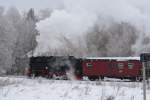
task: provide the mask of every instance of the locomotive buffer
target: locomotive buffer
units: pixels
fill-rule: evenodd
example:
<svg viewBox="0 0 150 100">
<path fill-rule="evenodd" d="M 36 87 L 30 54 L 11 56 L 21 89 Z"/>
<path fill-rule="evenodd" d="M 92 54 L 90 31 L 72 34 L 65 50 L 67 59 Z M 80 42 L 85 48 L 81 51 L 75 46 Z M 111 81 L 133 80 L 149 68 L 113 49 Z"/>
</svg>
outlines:
<svg viewBox="0 0 150 100">
<path fill-rule="evenodd" d="M 149 76 L 148 74 L 149 74 L 149 70 L 148 65 L 147 65 L 150 60 L 150 53 L 143 53 L 140 55 L 140 59 L 142 63 L 143 67 L 143 100 L 146 100 L 146 78 L 150 77 Z M 146 68 L 146 72 L 145 70 Z M 148 72 L 147 71 L 148 69 Z"/>
</svg>

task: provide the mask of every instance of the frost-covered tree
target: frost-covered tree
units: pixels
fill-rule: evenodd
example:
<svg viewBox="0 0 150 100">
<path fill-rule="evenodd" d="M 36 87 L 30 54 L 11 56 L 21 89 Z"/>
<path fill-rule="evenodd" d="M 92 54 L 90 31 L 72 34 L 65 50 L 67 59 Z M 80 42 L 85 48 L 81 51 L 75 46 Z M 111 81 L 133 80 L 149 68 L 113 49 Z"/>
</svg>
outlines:
<svg viewBox="0 0 150 100">
<path fill-rule="evenodd" d="M 12 57 L 11 55 L 13 50 L 11 49 L 13 49 L 13 45 L 15 41 L 14 42 L 15 37 L 14 35 L 16 32 L 13 26 L 6 17 L 7 16 L 3 14 L 3 10 L 4 12 L 3 8 L 1 8 L 0 23 L 0 49 L 1 47 L 0 52 L 1 59 L 0 62 L 0 73 L 5 73 L 7 69 L 9 69 L 11 67 L 12 63 Z"/>
<path fill-rule="evenodd" d="M 128 23 L 123 23 L 125 22 L 119 23 L 113 22 L 113 23 L 108 26 L 109 27 L 96 25 L 91 32 L 88 33 L 86 37 L 87 44 L 88 54 L 90 54 L 90 56 L 132 56 L 134 53 L 134 51 L 132 51 L 132 47 L 136 42 L 138 32 L 135 27 L 134 27 Z"/>
<path fill-rule="evenodd" d="M 18 37 L 17 35 L 17 40 L 15 44 L 15 47 L 13 55 L 15 58 L 14 68 L 15 66 L 17 71 L 18 72 L 23 71 L 24 68 L 28 66 L 28 59 L 27 55 L 30 51 L 32 55 L 37 44 L 36 40 L 36 36 L 38 33 L 38 31 L 36 29 L 36 22 L 37 22 L 36 18 L 34 14 L 34 10 L 32 9 L 30 9 L 28 13 L 27 12 L 26 16 L 24 16 L 19 24 L 18 33 L 19 31 Z M 24 61 L 25 60 L 27 61 Z"/>
<path fill-rule="evenodd" d="M 0 7 L 0 16 L 2 16 L 4 11 L 4 9 L 1 5 Z"/>
<path fill-rule="evenodd" d="M 20 14 L 18 10 L 14 7 L 9 8 L 5 14 L 3 7 L 0 7 L 0 57 L 1 55 L 0 62 L 0 73 L 5 73 L 7 72 L 12 73 L 16 72 L 18 73 L 23 72 L 24 68 L 28 66 L 28 56 L 27 58 L 28 53 L 32 51 L 33 52 L 37 44 L 36 41 L 36 36 L 38 32 L 36 29 L 36 22 L 37 22 L 36 18 L 34 14 L 34 10 L 32 9 L 28 10 L 30 11 L 24 15 L 24 16 Z"/>
</svg>

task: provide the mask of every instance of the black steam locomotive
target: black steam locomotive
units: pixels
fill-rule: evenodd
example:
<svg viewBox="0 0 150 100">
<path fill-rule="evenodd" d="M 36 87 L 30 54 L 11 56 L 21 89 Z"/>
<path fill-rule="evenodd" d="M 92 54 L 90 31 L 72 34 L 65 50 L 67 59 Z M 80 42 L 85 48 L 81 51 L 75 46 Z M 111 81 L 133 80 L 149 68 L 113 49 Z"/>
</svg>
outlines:
<svg viewBox="0 0 150 100">
<path fill-rule="evenodd" d="M 73 71 L 72 73 L 76 75 L 78 79 L 79 78 L 80 78 L 82 74 L 81 59 L 78 59 L 72 56 L 51 56 L 47 57 L 43 56 L 40 56 L 36 57 L 31 57 L 30 60 L 30 64 L 29 62 L 30 67 L 27 73 L 28 76 L 43 76 L 49 78 L 56 78 L 67 79 L 68 77 L 67 78 L 67 73 L 69 73 L 69 71 Z"/>
</svg>

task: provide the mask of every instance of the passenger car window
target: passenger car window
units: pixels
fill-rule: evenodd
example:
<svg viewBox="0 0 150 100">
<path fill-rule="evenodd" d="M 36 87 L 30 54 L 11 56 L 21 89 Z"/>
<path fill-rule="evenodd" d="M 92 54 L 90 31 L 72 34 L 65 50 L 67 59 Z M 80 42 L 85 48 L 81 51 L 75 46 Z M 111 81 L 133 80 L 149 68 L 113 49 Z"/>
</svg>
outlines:
<svg viewBox="0 0 150 100">
<path fill-rule="evenodd" d="M 92 67 L 93 65 L 90 63 L 86 63 L 87 68 L 88 67 Z"/>
<path fill-rule="evenodd" d="M 124 65 L 123 63 L 118 63 L 118 67 L 119 69 L 123 69 Z"/>
<path fill-rule="evenodd" d="M 128 69 L 133 69 L 134 64 L 132 63 L 128 63 Z"/>
</svg>

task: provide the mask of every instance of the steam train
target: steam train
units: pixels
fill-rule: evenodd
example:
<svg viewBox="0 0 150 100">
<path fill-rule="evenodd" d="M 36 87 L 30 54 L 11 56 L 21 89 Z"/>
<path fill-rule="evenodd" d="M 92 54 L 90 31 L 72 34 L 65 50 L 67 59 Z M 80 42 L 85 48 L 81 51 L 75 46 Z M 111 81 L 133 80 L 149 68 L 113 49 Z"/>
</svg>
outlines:
<svg viewBox="0 0 150 100">
<path fill-rule="evenodd" d="M 138 80 L 142 80 L 142 64 L 139 57 L 98 57 L 100 58 L 94 57 L 80 58 L 76 58 L 73 56 L 51 56 L 47 57 L 43 56 L 39 56 L 37 57 L 31 57 L 30 60 L 30 66 L 27 75 L 30 76 L 41 76 L 49 78 L 55 78 L 68 79 L 68 75 L 67 74 L 71 72 L 76 78 L 77 79 L 83 79 L 83 77 L 87 77 L 91 80 L 102 79 L 104 79 L 104 77 L 115 78 L 123 79 Z M 147 69 L 146 73 L 146 77 L 147 75 L 149 77 L 148 73 L 150 72 L 150 69 Z"/>
</svg>

